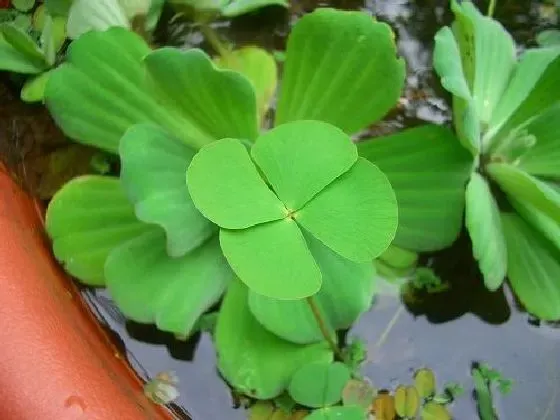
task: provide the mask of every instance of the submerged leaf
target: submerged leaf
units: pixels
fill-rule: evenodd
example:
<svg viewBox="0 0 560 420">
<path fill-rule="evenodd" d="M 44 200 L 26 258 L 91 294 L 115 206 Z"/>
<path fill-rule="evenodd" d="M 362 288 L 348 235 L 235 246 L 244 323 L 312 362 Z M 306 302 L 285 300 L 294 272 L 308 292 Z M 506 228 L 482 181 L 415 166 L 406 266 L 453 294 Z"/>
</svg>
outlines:
<svg viewBox="0 0 560 420">
<path fill-rule="evenodd" d="M 394 245 L 414 251 L 435 251 L 449 246 L 458 236 L 462 226 L 465 201 L 465 186 L 473 167 L 473 159 L 457 141 L 452 132 L 443 126 L 427 125 L 417 128 L 408 129 L 400 133 L 384 137 L 372 139 L 358 143 L 359 154 L 377 165 L 386 176 L 395 192 L 398 204 L 399 221 Z"/>
<path fill-rule="evenodd" d="M 129 198 L 134 205 L 137 217 L 144 222 L 158 224 L 165 230 L 167 238 L 167 254 L 172 257 L 179 257 L 199 246 L 217 231 L 217 227 L 204 217 L 195 207 L 190 197 L 185 180 L 185 173 L 195 152 L 177 139 L 170 136 L 158 126 L 147 124 L 138 124 L 129 129 L 120 141 L 119 152 L 121 160 L 121 181 Z"/>
<path fill-rule="evenodd" d="M 199 317 L 218 301 L 230 281 L 234 277 L 221 252 L 217 237 L 212 238 L 196 249 L 178 259 L 167 256 L 164 231 L 158 228 L 150 232 L 124 243 L 112 251 L 107 260 L 105 268 L 108 289 L 119 308 L 129 319 L 142 323 L 155 323 L 160 330 L 170 332 L 184 337 L 189 336 Z"/>
<path fill-rule="evenodd" d="M 360 406 L 365 412 L 369 411 L 374 399 L 375 394 L 375 390 L 369 382 L 354 379 L 350 379 L 346 384 L 342 392 L 342 400 L 344 406 Z"/>
<path fill-rule="evenodd" d="M 348 134 L 356 132 L 381 118 L 396 104 L 404 84 L 405 68 L 403 60 L 398 59 L 393 33 L 387 24 L 378 22 L 366 13 L 351 11 L 342 11 L 329 8 L 320 8 L 301 18 L 294 27 L 289 37 L 281 91 L 276 116 L 276 125 L 295 120 L 310 119 L 325 121 L 338 127 Z M 358 108 L 352 104 L 360 104 Z"/>
<path fill-rule="evenodd" d="M 287 387 L 294 373 L 301 367 L 310 362 L 331 362 L 333 356 L 326 342 L 302 346 L 285 341 L 270 333 L 260 326 L 251 314 L 247 305 L 247 298 L 248 290 L 241 282 L 237 281 L 231 284 L 222 305 L 216 328 L 216 344 L 218 355 L 218 366 L 220 371 L 233 388 L 258 399 L 267 399 L 277 397 Z"/>
<path fill-rule="evenodd" d="M 523 219 L 512 213 L 505 213 L 501 216 L 508 248 L 508 277 L 514 291 L 528 311 L 545 320 L 555 320 L 560 319 L 560 250 L 544 237 L 534 230 Z"/>
<path fill-rule="evenodd" d="M 477 173 L 473 173 L 466 190 L 466 210 L 465 223 L 472 242 L 473 254 L 483 275 L 485 284 L 488 289 L 494 291 L 500 287 L 506 275 L 507 265 L 507 250 L 498 207 L 488 184 L 484 178 Z"/>
<path fill-rule="evenodd" d="M 55 256 L 63 265 L 66 271 L 86 284 L 98 286 L 105 284 L 104 266 L 109 253 L 117 246 L 144 233 L 152 231 L 154 227 L 138 221 L 130 204 L 117 178 L 97 176 L 84 176 L 71 181 L 55 194 L 47 209 L 46 218 L 46 230 L 53 242 L 53 251 Z"/>
<path fill-rule="evenodd" d="M 295 373 L 291 380 L 288 391 L 294 400 L 302 405 L 315 408 L 329 406 L 338 402 L 342 397 L 342 392 L 351 375 L 349 370 L 343 363 L 337 362 L 333 363 L 319 362 L 313 362 L 302 367 Z"/>
</svg>

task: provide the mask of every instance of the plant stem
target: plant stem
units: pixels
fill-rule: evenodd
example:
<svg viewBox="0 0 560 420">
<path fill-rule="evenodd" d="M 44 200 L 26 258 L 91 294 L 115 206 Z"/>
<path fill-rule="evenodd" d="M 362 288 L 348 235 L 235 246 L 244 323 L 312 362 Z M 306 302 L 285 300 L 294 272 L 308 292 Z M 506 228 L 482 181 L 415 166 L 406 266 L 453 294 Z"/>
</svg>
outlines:
<svg viewBox="0 0 560 420">
<path fill-rule="evenodd" d="M 334 340 L 325 322 L 315 301 L 312 296 L 305 298 L 312 312 L 322 334 L 336 356 L 340 360 L 344 360 L 344 357 L 336 342 Z"/>
<path fill-rule="evenodd" d="M 206 39 L 217 53 L 224 58 L 225 58 L 230 54 L 229 50 L 226 46 L 220 39 L 218 35 L 214 29 L 210 25 L 206 23 L 201 23 L 200 29 L 202 33 Z"/>
<path fill-rule="evenodd" d="M 493 17 L 497 0 L 490 0 L 487 15 L 489 17 Z"/>
</svg>

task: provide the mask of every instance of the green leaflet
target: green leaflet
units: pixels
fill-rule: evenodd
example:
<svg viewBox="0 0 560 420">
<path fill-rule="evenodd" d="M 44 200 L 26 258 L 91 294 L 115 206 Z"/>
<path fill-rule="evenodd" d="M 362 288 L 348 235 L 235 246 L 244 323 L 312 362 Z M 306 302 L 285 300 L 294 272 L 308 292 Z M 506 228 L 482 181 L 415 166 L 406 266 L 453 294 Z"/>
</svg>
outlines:
<svg viewBox="0 0 560 420">
<path fill-rule="evenodd" d="M 362 420 L 366 419 L 366 415 L 361 407 L 357 406 L 347 406 L 343 407 L 339 406 L 334 406 L 336 407 L 331 407 L 318 409 L 313 411 L 309 416 L 305 417 L 306 420 L 342 420 L 340 419 L 349 420 Z"/>
<path fill-rule="evenodd" d="M 318 292 L 321 286 L 321 272 L 307 247 L 302 233 L 294 221 L 288 218 L 255 226 L 249 229 L 237 230 L 229 230 L 221 229 L 220 234 L 220 241 L 223 252 L 232 268 L 241 280 L 253 291 L 264 296 L 288 300 L 305 298 Z"/>
<path fill-rule="evenodd" d="M 222 254 L 216 236 L 182 257 L 172 258 L 166 254 L 165 235 L 161 229 L 157 228 L 122 244 L 111 252 L 107 260 L 105 268 L 108 289 L 119 308 L 128 319 L 143 323 L 154 323 L 161 330 L 184 336 L 190 335 L 199 317 L 218 301 L 233 277 L 233 274 Z"/>
<path fill-rule="evenodd" d="M 48 207 L 46 215 L 46 230 L 53 243 L 53 251 L 55 256 L 63 265 L 66 271 L 86 284 L 98 286 L 105 284 L 104 266 L 108 255 L 117 246 L 144 233 L 154 231 L 153 227 L 137 220 L 118 179 L 109 177 L 95 176 L 82 176 L 71 181 L 55 194 Z"/>
<path fill-rule="evenodd" d="M 267 181 L 288 210 L 293 212 L 300 209 L 328 185 L 341 175 L 349 170 L 358 158 L 356 148 L 345 133 L 330 124 L 314 121 L 299 121 L 295 123 L 282 125 L 261 135 L 251 150 L 251 156 L 262 172 Z M 328 144 L 324 139 L 329 138 Z"/>
<path fill-rule="evenodd" d="M 477 261 L 484 278 L 484 283 L 489 290 L 495 290 L 500 287 L 506 275 L 507 265 L 507 250 L 502 228 L 499 210 L 496 202 L 485 179 L 477 173 L 473 173 L 466 189 L 466 210 L 465 223 L 472 241 L 473 254 Z"/>
<path fill-rule="evenodd" d="M 379 167 L 387 177 L 394 189 L 398 204 L 399 222 L 394 244 L 400 247 L 416 251 L 434 251 L 447 247 L 458 237 L 462 224 L 465 201 L 464 189 L 473 167 L 473 159 L 456 140 L 452 132 L 443 126 L 426 125 L 416 128 L 408 129 L 396 134 L 367 140 L 358 143 L 358 153 Z"/>
<path fill-rule="evenodd" d="M 344 12 L 328 8 L 320 8 L 300 19 L 289 36 L 281 90 L 276 115 L 276 126 L 294 120 L 310 119 L 325 121 L 338 127 L 348 134 L 352 134 L 384 116 L 397 102 L 404 82 L 405 74 L 404 62 L 397 58 L 396 47 L 390 27 L 361 12 Z M 351 106 L 360 103 L 359 107 Z"/>
<path fill-rule="evenodd" d="M 298 345 L 283 340 L 265 330 L 252 316 L 247 305 L 247 298 L 248 290 L 241 282 L 237 281 L 229 286 L 228 291 L 224 299 L 218 318 L 215 335 L 216 344 L 218 355 L 218 368 L 227 381 L 236 389 L 250 396 L 260 399 L 267 399 L 280 395 L 288 385 L 295 371 L 307 363 L 314 361 L 321 362 L 328 362 L 332 361 L 333 356 L 326 342 L 309 345 Z"/>
<path fill-rule="evenodd" d="M 397 227 L 397 205 L 396 198 L 389 182 L 384 174 L 374 165 L 365 159 L 359 158 L 349 171 L 342 175 L 324 189 L 311 201 L 295 213 L 295 220 L 314 236 L 330 248 L 349 260 L 360 262 L 370 261 L 379 255 L 387 248 L 394 238 Z"/>
<path fill-rule="evenodd" d="M 335 253 L 310 234 L 305 234 L 306 243 L 321 272 L 323 281 L 320 290 L 313 298 L 321 313 L 326 324 L 333 330 L 338 330 L 350 327 L 362 313 L 370 308 L 376 287 L 374 266 L 371 262 L 357 263 L 348 260 Z M 250 291 L 249 296 L 249 308 L 257 320 L 267 329 L 276 335 L 286 340 L 302 344 L 320 341 L 324 339 L 306 300 L 281 300 L 269 298 Z"/>
<path fill-rule="evenodd" d="M 193 159 L 187 171 L 188 188 L 196 206 L 206 217 L 221 227 L 229 229 L 242 229 L 262 223 L 282 219 L 287 215 L 284 205 L 268 187 L 259 174 L 251 159 L 247 150 L 239 140 L 231 139 L 222 139 L 204 147 Z"/>
<path fill-rule="evenodd" d="M 165 230 L 167 238 L 167 254 L 172 257 L 180 257 L 200 245 L 218 229 L 196 209 L 190 197 L 185 181 L 185 172 L 195 152 L 178 140 L 170 136 L 158 126 L 147 124 L 140 124 L 132 127 L 126 132 L 120 142 L 119 151 L 121 162 L 121 181 L 130 201 L 134 204 L 136 216 L 144 222 L 158 224 Z"/>
<path fill-rule="evenodd" d="M 114 27 L 130 28 L 130 22 L 119 0 L 98 0 L 94 1 L 86 0 L 73 0 L 72 4 L 69 9 L 67 26 L 68 36 L 73 39 L 77 38 L 81 35 L 92 30 L 102 31 Z"/>
<path fill-rule="evenodd" d="M 512 213 L 506 213 L 501 216 L 508 249 L 508 277 L 514 291 L 528 311 L 545 320 L 556 320 L 560 318 L 560 250 L 549 241 L 531 228 L 523 219 Z"/>
</svg>

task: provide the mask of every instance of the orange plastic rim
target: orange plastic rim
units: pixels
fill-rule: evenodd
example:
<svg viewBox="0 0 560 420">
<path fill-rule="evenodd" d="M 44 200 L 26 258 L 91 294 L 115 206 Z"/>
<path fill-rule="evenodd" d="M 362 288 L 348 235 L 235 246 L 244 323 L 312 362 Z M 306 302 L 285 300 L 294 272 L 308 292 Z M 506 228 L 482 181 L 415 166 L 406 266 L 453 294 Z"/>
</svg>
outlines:
<svg viewBox="0 0 560 420">
<path fill-rule="evenodd" d="M 36 203 L 17 186 L 0 165 L 0 402 L 0 419 L 17 420 L 55 419 L 60 420 L 114 420 L 173 419 L 171 413 L 164 408 L 156 405 L 144 396 L 141 381 L 99 325 L 84 303 L 71 279 L 67 276 L 52 257 L 49 243 L 44 234 L 41 210 Z"/>
</svg>

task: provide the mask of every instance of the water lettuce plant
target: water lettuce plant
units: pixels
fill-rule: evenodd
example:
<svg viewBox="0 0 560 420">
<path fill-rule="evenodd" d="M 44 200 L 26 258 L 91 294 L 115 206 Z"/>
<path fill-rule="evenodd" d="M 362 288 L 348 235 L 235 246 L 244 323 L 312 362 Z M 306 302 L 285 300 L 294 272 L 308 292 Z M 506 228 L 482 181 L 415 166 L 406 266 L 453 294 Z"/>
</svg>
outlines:
<svg viewBox="0 0 560 420">
<path fill-rule="evenodd" d="M 186 337 L 193 333 L 202 314 L 222 299 L 214 334 L 220 371 L 233 387 L 250 396 L 263 399 L 275 397 L 287 387 L 295 371 L 310 361 L 330 362 L 337 351 L 333 331 L 350 326 L 370 305 L 375 291 L 373 259 L 387 248 L 397 229 L 397 200 L 386 176 L 373 164 L 359 157 L 351 136 L 384 116 L 396 104 L 404 82 L 404 62 L 397 57 L 391 28 L 364 13 L 320 9 L 299 19 L 289 36 L 282 82 L 273 127 L 267 131 L 264 122 L 276 80 L 274 61 L 269 54 L 246 48 L 213 60 L 199 49 L 183 51 L 168 47 L 152 50 L 141 37 L 123 27 L 84 33 L 70 45 L 66 62 L 54 71 L 46 86 L 46 104 L 57 124 L 74 140 L 120 156 L 120 176 L 84 176 L 71 181 L 56 194 L 47 210 L 46 225 L 55 255 L 68 272 L 86 284 L 107 287 L 117 305 L 128 318 Z M 263 76 L 257 69 L 273 72 Z"/>
<path fill-rule="evenodd" d="M 498 22 L 481 14 L 472 3 L 451 1 L 455 17 L 454 26 L 441 29 L 436 36 L 434 66 L 441 78 L 442 84 L 453 96 L 454 125 L 460 142 L 472 155 L 475 163 L 466 188 L 466 225 L 472 241 L 474 253 L 488 289 L 495 290 L 501 286 L 506 276 L 516 294 L 528 311 L 544 319 L 556 319 L 560 318 L 560 175 L 560 142 L 558 124 L 560 120 L 560 49 L 554 47 L 528 49 L 517 59 L 515 45 L 510 35 Z"/>
</svg>

